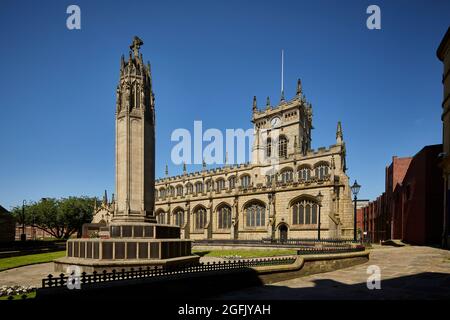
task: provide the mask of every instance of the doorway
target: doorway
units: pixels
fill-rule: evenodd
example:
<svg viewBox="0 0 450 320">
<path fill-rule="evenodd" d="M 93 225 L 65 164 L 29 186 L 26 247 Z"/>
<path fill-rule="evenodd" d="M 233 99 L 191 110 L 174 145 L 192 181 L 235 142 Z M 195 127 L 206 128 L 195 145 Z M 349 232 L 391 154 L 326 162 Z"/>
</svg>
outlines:
<svg viewBox="0 0 450 320">
<path fill-rule="evenodd" d="M 279 227 L 279 238 L 281 243 L 283 243 L 287 241 L 288 237 L 288 229 L 286 224 L 281 224 Z"/>
</svg>

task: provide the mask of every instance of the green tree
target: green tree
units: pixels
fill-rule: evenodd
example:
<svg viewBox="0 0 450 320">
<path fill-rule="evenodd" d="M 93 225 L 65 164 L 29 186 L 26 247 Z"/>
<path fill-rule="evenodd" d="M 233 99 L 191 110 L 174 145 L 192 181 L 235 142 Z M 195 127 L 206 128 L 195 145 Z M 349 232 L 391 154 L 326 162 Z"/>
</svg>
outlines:
<svg viewBox="0 0 450 320">
<path fill-rule="evenodd" d="M 44 198 L 37 202 L 28 203 L 25 207 L 25 223 L 47 232 L 53 236 L 60 239 L 66 239 L 75 233 L 80 236 L 83 223 L 89 223 L 92 219 L 95 198 L 85 197 L 69 197 L 60 199 L 50 198 Z M 22 206 L 13 207 L 12 213 L 17 219 L 19 223 L 22 223 Z"/>
</svg>

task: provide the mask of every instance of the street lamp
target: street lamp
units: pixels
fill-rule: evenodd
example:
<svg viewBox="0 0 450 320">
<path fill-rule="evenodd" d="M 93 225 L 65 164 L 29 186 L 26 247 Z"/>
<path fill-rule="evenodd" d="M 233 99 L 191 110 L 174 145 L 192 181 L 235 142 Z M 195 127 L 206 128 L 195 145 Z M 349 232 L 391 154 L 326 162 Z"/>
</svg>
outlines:
<svg viewBox="0 0 450 320">
<path fill-rule="evenodd" d="M 25 202 L 27 201 L 23 200 L 22 209 L 22 231 L 21 238 L 20 236 L 21 241 L 26 241 L 25 226 Z"/>
<path fill-rule="evenodd" d="M 318 241 L 320 241 L 321 223 L 321 208 L 322 204 L 323 196 L 319 190 L 319 194 L 316 196 L 319 208 L 318 217 Z"/>
<path fill-rule="evenodd" d="M 352 192 L 354 196 L 354 241 L 357 241 L 357 195 L 361 187 L 362 186 L 358 184 L 356 180 L 355 180 L 354 184 L 351 187 Z"/>
</svg>

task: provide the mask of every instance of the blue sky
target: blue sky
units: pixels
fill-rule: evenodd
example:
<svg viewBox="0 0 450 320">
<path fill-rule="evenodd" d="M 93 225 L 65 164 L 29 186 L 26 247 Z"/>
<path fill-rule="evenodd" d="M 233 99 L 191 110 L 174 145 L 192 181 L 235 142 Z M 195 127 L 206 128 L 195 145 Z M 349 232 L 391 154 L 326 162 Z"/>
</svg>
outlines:
<svg viewBox="0 0 450 320">
<path fill-rule="evenodd" d="M 450 22 L 450 2 L 441 0 L 429 1 L 117 1 L 2 1 L 0 5 L 0 34 L 2 42 L 0 53 L 0 204 L 8 208 L 25 200 L 74 195 L 102 196 L 103 190 L 114 191 L 114 124 L 115 90 L 118 79 L 120 55 L 127 55 L 132 36 L 137 35 L 145 41 L 141 51 L 152 66 L 157 113 L 156 176 L 163 176 L 165 164 L 169 164 L 169 174 L 179 174 L 183 168 L 170 164 L 171 132 L 177 128 L 192 129 L 194 120 L 203 120 L 203 128 L 250 128 L 252 95 L 257 95 L 259 104 L 263 105 L 266 96 L 278 102 L 280 83 L 280 51 L 285 49 L 285 94 L 290 99 L 295 93 L 296 78 L 301 78 L 307 99 L 313 104 L 314 115 L 313 148 L 334 144 L 337 120 L 342 121 L 347 150 L 348 175 L 363 185 L 359 197 L 372 199 L 384 191 L 384 169 L 394 155 L 405 156 L 413 155 L 426 145 L 441 143 L 442 65 L 435 56 L 436 49 Z M 375 3 L 381 7 L 382 29 L 373 31 L 366 29 L 366 7 Z M 81 30 L 66 29 L 66 7 L 75 3 L 81 7 Z M 189 166 L 191 172 L 199 167 Z"/>
</svg>

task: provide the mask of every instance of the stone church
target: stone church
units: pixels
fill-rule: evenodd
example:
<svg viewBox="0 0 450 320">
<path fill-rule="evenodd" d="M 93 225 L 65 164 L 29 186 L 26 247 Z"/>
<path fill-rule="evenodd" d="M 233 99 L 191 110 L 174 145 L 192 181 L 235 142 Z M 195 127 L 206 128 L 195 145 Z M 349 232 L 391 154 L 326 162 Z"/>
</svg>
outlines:
<svg viewBox="0 0 450 320">
<path fill-rule="evenodd" d="M 305 100 L 300 80 L 297 84 L 297 95 L 288 101 L 282 96 L 278 105 L 272 106 L 268 98 L 264 110 L 259 110 L 255 97 L 253 103 L 252 122 L 254 126 L 254 134 L 251 163 L 224 167 L 192 173 L 187 173 L 184 168 L 184 174 L 155 180 L 155 211 L 158 222 L 181 226 L 183 238 L 196 239 L 235 239 L 290 238 L 318 238 L 319 210 L 321 238 L 351 238 L 353 233 L 353 212 L 349 180 L 346 174 L 346 153 L 341 124 L 337 124 L 336 143 L 328 148 L 311 149 L 312 105 Z"/>
<path fill-rule="evenodd" d="M 154 214 L 158 223 L 180 226 L 181 237 L 187 239 L 256 239 L 271 238 L 284 239 L 317 238 L 319 226 L 321 238 L 351 238 L 353 234 L 353 212 L 349 179 L 346 173 L 346 152 L 341 123 L 337 124 L 335 144 L 315 150 L 311 148 L 312 106 L 305 98 L 300 80 L 298 80 L 296 94 L 291 100 L 286 100 L 282 91 L 279 104 L 272 106 L 268 97 L 264 109 L 259 109 L 255 96 L 253 100 L 252 119 L 254 136 L 252 150 L 252 161 L 249 163 L 187 173 L 185 166 L 182 175 L 167 177 L 155 181 Z M 118 199 L 108 202 L 106 194 L 103 201 L 95 210 L 93 222 L 110 222 L 119 206 L 133 205 L 133 192 L 129 192 L 131 199 Z M 143 97 L 137 94 L 150 85 L 135 83 L 136 87 L 119 86 L 117 90 L 117 109 L 124 98 L 136 104 L 142 103 Z M 139 78 L 139 72 L 148 72 L 151 80 L 150 67 L 135 67 L 121 59 L 121 78 L 126 73 L 127 77 Z M 143 175 L 154 173 L 135 172 L 129 167 L 130 172 L 115 172 L 119 176 L 129 174 Z M 141 193 L 150 191 L 141 189 L 140 184 L 126 187 Z M 131 152 L 139 152 L 139 134 L 134 144 L 137 149 Z M 116 143 L 121 139 L 121 130 L 117 130 Z M 154 105 L 154 97 L 152 93 L 150 105 Z M 123 150 L 118 150 L 118 154 L 128 154 Z M 120 159 L 116 159 L 118 167 L 120 171 Z M 137 160 L 146 158 L 141 153 Z M 154 138 L 153 132 L 148 132 L 149 137 Z"/>
</svg>

